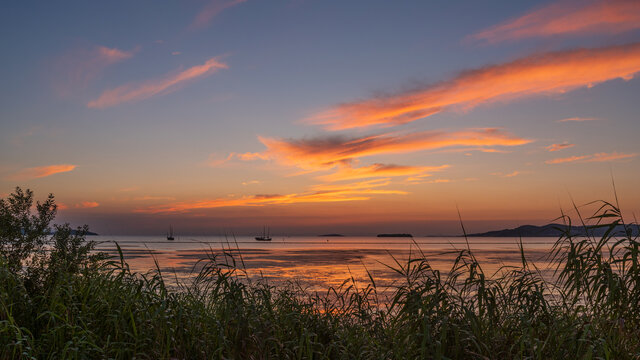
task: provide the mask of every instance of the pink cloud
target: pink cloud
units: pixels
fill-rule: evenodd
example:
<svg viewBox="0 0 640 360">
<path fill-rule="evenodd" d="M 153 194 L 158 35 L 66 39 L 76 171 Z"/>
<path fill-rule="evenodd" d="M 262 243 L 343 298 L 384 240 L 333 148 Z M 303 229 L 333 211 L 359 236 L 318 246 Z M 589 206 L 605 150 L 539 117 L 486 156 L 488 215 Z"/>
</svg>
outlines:
<svg viewBox="0 0 640 360">
<path fill-rule="evenodd" d="M 579 122 L 592 121 L 601 120 L 600 118 L 588 117 L 569 117 L 571 118 L 566 118 L 556 121 L 559 122 Z"/>
<path fill-rule="evenodd" d="M 580 49 L 531 55 L 508 63 L 494 65 L 463 72 L 455 78 L 424 88 L 396 95 L 368 99 L 340 104 L 310 117 L 307 121 L 324 126 L 331 130 L 338 130 L 361 127 L 378 126 L 391 126 L 412 122 L 455 107 L 465 109 L 470 109 L 476 106 L 497 101 L 504 101 L 531 96 L 557 93 L 561 93 L 583 87 L 590 87 L 596 84 L 618 78 L 631 79 L 640 69 L 640 43 L 633 44 L 589 49 Z"/>
<path fill-rule="evenodd" d="M 123 103 L 144 100 L 156 95 L 161 95 L 169 93 L 179 89 L 181 85 L 193 80 L 211 75 L 221 69 L 228 69 L 227 65 L 219 61 L 219 57 L 215 57 L 208 60 L 202 65 L 198 65 L 176 73 L 166 75 L 160 79 L 154 79 L 137 83 L 131 83 L 112 89 L 103 92 L 97 99 L 91 101 L 86 105 L 90 108 L 104 108 L 114 106 Z"/>
<path fill-rule="evenodd" d="M 60 173 L 72 171 L 76 168 L 76 165 L 64 164 L 58 165 L 53 165 L 37 167 L 27 168 L 20 171 L 8 177 L 9 180 L 18 181 L 28 180 L 32 179 L 45 177 Z"/>
<path fill-rule="evenodd" d="M 562 1 L 537 9 L 517 18 L 507 21 L 475 34 L 471 36 L 472 39 L 485 41 L 489 43 L 495 43 L 508 40 L 516 40 L 535 37 L 547 37 L 568 34 L 619 33 L 640 28 L 640 3 L 636 0 L 617 0 L 595 1 L 585 0 L 581 1 Z"/>
<path fill-rule="evenodd" d="M 196 16 L 190 26 L 191 29 L 200 29 L 208 26 L 212 19 L 225 10 L 232 7 L 242 3 L 247 0 L 210 0 L 200 11 Z"/>
<path fill-rule="evenodd" d="M 81 209 L 94 208 L 99 206 L 101 205 L 97 202 L 93 201 L 84 201 L 76 205 L 73 207 Z"/>
<path fill-rule="evenodd" d="M 54 68 L 52 72 L 53 79 L 53 87 L 58 94 L 62 96 L 68 96 L 76 94 L 83 90 L 94 80 L 100 77 L 106 68 L 112 65 L 133 57 L 137 49 L 127 51 L 115 48 L 111 48 L 103 46 L 92 46 L 88 48 L 77 48 L 69 51 L 57 57 L 53 62 Z"/>
<path fill-rule="evenodd" d="M 565 143 L 557 144 L 553 144 L 546 147 L 545 147 L 548 151 L 552 152 L 557 151 L 575 146 L 575 144 L 566 143 L 565 141 Z"/>
<path fill-rule="evenodd" d="M 605 153 L 603 152 L 590 155 L 574 156 L 563 158 L 558 158 L 545 161 L 545 163 L 550 164 L 555 164 L 575 162 L 585 163 L 588 162 L 604 162 L 624 160 L 628 160 L 638 155 L 637 153 L 633 153 L 629 154 L 614 152 L 610 153 Z"/>
</svg>

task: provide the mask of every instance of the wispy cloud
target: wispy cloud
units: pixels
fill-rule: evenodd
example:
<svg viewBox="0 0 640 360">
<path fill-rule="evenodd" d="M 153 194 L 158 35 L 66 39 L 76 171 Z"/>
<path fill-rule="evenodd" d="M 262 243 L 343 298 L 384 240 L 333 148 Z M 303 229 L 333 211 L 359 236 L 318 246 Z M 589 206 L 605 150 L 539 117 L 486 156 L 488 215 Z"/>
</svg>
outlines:
<svg viewBox="0 0 640 360">
<path fill-rule="evenodd" d="M 561 1 L 529 12 L 524 15 L 489 28 L 471 36 L 472 39 L 484 41 L 488 43 L 495 43 L 507 40 L 518 40 L 526 38 L 554 36 L 568 34 L 617 33 L 640 28 L 640 2 L 633 0 L 606 0 L 592 1 Z"/>
<path fill-rule="evenodd" d="M 252 180 L 248 181 L 245 181 L 241 183 L 244 186 L 258 184 L 260 184 L 260 181 L 256 180 Z"/>
<path fill-rule="evenodd" d="M 472 152 L 493 153 L 510 153 L 511 151 L 503 149 L 488 148 L 478 147 L 465 148 L 467 147 L 463 148 L 461 148 L 445 149 L 436 151 L 433 153 L 468 153 Z"/>
<path fill-rule="evenodd" d="M 135 186 L 131 186 L 133 187 L 127 187 L 118 189 L 117 191 L 120 192 L 130 192 L 134 191 L 139 190 L 139 187 Z"/>
<path fill-rule="evenodd" d="M 160 79 L 152 79 L 147 81 L 127 84 L 104 92 L 96 99 L 91 101 L 86 105 L 90 108 L 104 108 L 117 105 L 122 103 L 138 101 L 146 99 L 156 95 L 163 95 L 177 90 L 186 83 L 193 80 L 211 75 L 220 69 L 227 69 L 228 66 L 220 61 L 218 56 L 206 61 L 204 64 L 195 66 L 182 71 L 169 74 Z"/>
<path fill-rule="evenodd" d="M 247 0 L 210 0 L 200 11 L 196 16 L 190 25 L 190 29 L 194 30 L 203 28 L 209 25 L 212 20 L 219 14 L 223 11 L 227 9 L 242 3 Z"/>
<path fill-rule="evenodd" d="M 492 173 L 491 175 L 503 177 L 508 178 L 517 176 L 522 174 L 522 172 L 516 170 L 510 173 L 505 173 L 507 174 L 500 172 Z"/>
<path fill-rule="evenodd" d="M 481 104 L 502 100 L 503 101 L 529 96 L 564 92 L 583 87 L 589 87 L 602 82 L 618 78 L 631 79 L 640 69 L 640 43 L 592 49 L 580 49 L 531 55 L 508 63 L 490 66 L 464 72 L 453 79 L 417 90 L 392 96 L 380 97 L 342 104 L 310 117 L 307 121 L 325 126 L 329 129 L 336 130 L 360 127 L 397 125 L 414 121 L 454 107 L 469 109 Z"/>
<path fill-rule="evenodd" d="M 494 128 L 486 129 L 469 129 L 455 132 L 433 131 L 419 132 L 406 134 L 390 133 L 360 137 L 353 137 L 329 136 L 307 139 L 279 139 L 259 137 L 260 141 L 268 148 L 264 152 L 239 154 L 235 155 L 242 160 L 264 159 L 277 161 L 285 165 L 294 166 L 308 171 L 327 170 L 337 165 L 349 165 L 357 158 L 383 154 L 405 153 L 459 146 L 491 147 L 496 146 L 517 146 L 529 143 L 533 140 L 521 138 Z"/>
<path fill-rule="evenodd" d="M 566 118 L 559 120 L 556 121 L 558 122 L 579 122 L 592 121 L 601 120 L 600 118 L 590 117 L 569 117 L 571 118 Z"/>
<path fill-rule="evenodd" d="M 546 147 L 545 147 L 548 151 L 552 152 L 557 151 L 575 146 L 575 144 L 564 142 L 565 143 L 557 144 L 553 144 Z"/>
<path fill-rule="evenodd" d="M 339 186 L 325 185 L 318 185 L 311 188 L 311 190 L 299 193 L 281 194 L 259 194 L 236 199 L 222 198 L 215 199 L 189 202 L 180 202 L 137 209 L 136 212 L 147 213 L 177 213 L 190 211 L 225 207 L 258 206 L 279 205 L 301 203 L 316 203 L 358 201 L 368 200 L 374 195 L 403 195 L 408 193 L 403 191 L 393 190 L 379 189 L 379 187 L 388 185 L 388 181 L 371 181 L 348 184 Z"/>
<path fill-rule="evenodd" d="M 100 206 L 101 205 L 97 202 L 93 201 L 84 201 L 80 203 L 79 203 L 74 206 L 76 208 L 82 209 L 93 208 Z"/>
<path fill-rule="evenodd" d="M 174 197 L 164 196 L 152 196 L 146 195 L 148 196 L 144 196 L 134 197 L 133 200 L 138 201 L 156 201 L 171 200 L 175 200 L 175 198 Z"/>
<path fill-rule="evenodd" d="M 107 67 L 130 58 L 137 52 L 137 48 L 129 51 L 101 46 L 91 46 L 89 47 L 75 48 L 64 53 L 53 60 L 54 71 L 52 71 L 53 81 L 53 88 L 60 96 L 68 96 L 83 90 L 95 79 L 99 78 Z"/>
<path fill-rule="evenodd" d="M 550 164 L 555 164 L 575 162 L 579 162 L 583 163 L 588 162 L 604 162 L 624 160 L 628 160 L 638 155 L 637 153 L 633 153 L 629 154 L 614 152 L 610 153 L 605 153 L 603 152 L 590 155 L 574 156 L 563 158 L 558 158 L 545 161 L 545 163 Z"/>
<path fill-rule="evenodd" d="M 445 183 L 449 183 L 453 182 L 453 180 L 445 178 L 432 179 L 428 178 L 432 175 L 430 174 L 422 174 L 424 175 L 413 176 L 406 179 L 404 181 L 412 185 L 424 184 L 429 183 L 436 184 Z"/>
<path fill-rule="evenodd" d="M 14 181 L 21 181 L 45 177 L 59 173 L 68 172 L 74 170 L 76 167 L 76 165 L 64 164 L 58 165 L 53 165 L 37 167 L 27 168 L 20 171 L 14 174 L 9 176 L 7 179 Z"/>
<path fill-rule="evenodd" d="M 391 164 L 381 164 L 377 163 L 372 165 L 359 167 L 355 168 L 350 166 L 341 167 L 331 174 L 318 177 L 318 179 L 325 181 L 338 181 L 370 178 L 377 177 L 387 177 L 410 176 L 414 176 L 422 174 L 421 176 L 431 176 L 431 173 L 441 171 L 449 167 L 449 165 L 433 166 L 407 166 Z"/>
</svg>

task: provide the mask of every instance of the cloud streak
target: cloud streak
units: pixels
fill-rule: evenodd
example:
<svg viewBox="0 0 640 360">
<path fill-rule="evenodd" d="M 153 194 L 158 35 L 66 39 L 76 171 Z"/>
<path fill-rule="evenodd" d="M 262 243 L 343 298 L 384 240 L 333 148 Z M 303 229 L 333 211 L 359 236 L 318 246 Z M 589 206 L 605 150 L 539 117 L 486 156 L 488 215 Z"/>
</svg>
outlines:
<svg viewBox="0 0 640 360">
<path fill-rule="evenodd" d="M 508 178 L 517 176 L 522 174 L 522 172 L 516 170 L 510 173 L 505 173 L 507 174 L 500 172 L 492 173 L 491 175 L 503 177 Z"/>
<path fill-rule="evenodd" d="M 90 108 L 104 108 L 114 106 L 123 103 L 145 100 L 153 96 L 166 94 L 177 90 L 183 85 L 191 81 L 211 75 L 221 69 L 226 69 L 229 67 L 220 61 L 218 56 L 206 61 L 204 64 L 195 66 L 182 71 L 169 74 L 160 79 L 154 79 L 142 82 L 123 85 L 103 92 L 97 99 L 91 101 L 86 105 Z"/>
<path fill-rule="evenodd" d="M 517 146 L 529 143 L 533 140 L 521 138 L 494 128 L 486 129 L 469 129 L 455 132 L 429 131 L 404 134 L 389 133 L 360 137 L 351 137 L 329 136 L 307 139 L 279 139 L 259 137 L 260 141 L 268 148 L 264 152 L 239 154 L 235 155 L 242 160 L 252 160 L 257 159 L 274 160 L 284 165 L 293 166 L 309 171 L 327 170 L 339 165 L 349 165 L 358 158 L 376 155 L 405 153 L 459 146 L 490 147 L 497 146 Z M 391 172 L 392 169 L 377 169 Z M 369 171 L 376 170 L 370 167 Z M 363 174 L 368 170 L 362 170 Z"/>
<path fill-rule="evenodd" d="M 489 66 L 464 72 L 452 79 L 414 91 L 391 96 L 379 97 L 341 104 L 310 117 L 306 121 L 324 126 L 331 130 L 338 130 L 361 127 L 378 126 L 392 126 L 411 122 L 456 107 L 469 109 L 482 104 L 544 94 L 561 93 L 583 87 L 590 87 L 596 84 L 618 78 L 629 80 L 640 70 L 640 42 L 627 45 L 588 49 L 580 49 L 531 55 L 508 63 Z"/>
<path fill-rule="evenodd" d="M 566 118 L 556 121 L 559 122 L 579 122 L 592 121 L 601 120 L 600 118 L 588 117 L 569 117 L 571 118 Z"/>
<path fill-rule="evenodd" d="M 9 180 L 17 181 L 21 181 L 50 176 L 59 173 L 68 172 L 74 170 L 77 165 L 63 164 L 53 165 L 37 167 L 27 168 L 20 171 L 8 177 Z"/>
<path fill-rule="evenodd" d="M 223 11 L 227 9 L 242 3 L 247 0 L 210 0 L 200 11 L 196 16 L 190 26 L 191 30 L 201 29 L 207 27 L 214 18 Z"/>
<path fill-rule="evenodd" d="M 449 167 L 449 165 L 433 166 L 406 166 L 391 164 L 383 164 L 377 163 L 372 165 L 355 168 L 351 167 L 341 167 L 334 173 L 327 175 L 318 177 L 320 180 L 332 182 L 337 181 L 361 179 L 380 177 L 417 176 L 417 175 L 426 176 L 431 176 L 431 172 L 439 172 Z"/>
<path fill-rule="evenodd" d="M 53 75 L 53 88 L 60 96 L 69 96 L 79 91 L 84 89 L 95 79 L 99 78 L 107 67 L 133 57 L 137 49 L 127 51 L 115 48 L 111 48 L 104 46 L 93 46 L 88 48 L 78 48 L 68 51 L 54 59 L 53 64 L 54 68 Z"/>
<path fill-rule="evenodd" d="M 575 146 L 575 144 L 566 143 L 565 141 L 565 143 L 557 144 L 553 144 L 546 147 L 545 147 L 549 152 L 553 152 L 569 148 Z"/>
<path fill-rule="evenodd" d="M 603 152 L 590 155 L 574 156 L 563 158 L 557 158 L 545 161 L 545 163 L 550 164 L 571 163 L 576 162 L 580 163 L 595 162 L 604 162 L 624 160 L 628 160 L 637 156 L 637 153 L 633 153 L 629 154 L 614 152 L 610 153 L 605 153 Z"/>
<path fill-rule="evenodd" d="M 180 202 L 157 206 L 153 206 L 139 209 L 135 212 L 144 213 L 158 214 L 165 213 L 182 213 L 191 211 L 225 207 L 236 207 L 257 206 L 280 205 L 302 203 L 317 203 L 359 201 L 369 200 L 374 195 L 405 195 L 407 192 L 396 190 L 377 189 L 379 187 L 386 186 L 390 182 L 384 181 L 372 181 L 355 183 L 338 186 L 322 185 L 318 185 L 305 192 L 300 193 L 282 194 L 259 194 L 236 199 L 222 198 L 207 200 L 188 202 Z"/>
<path fill-rule="evenodd" d="M 546 37 L 569 34 L 618 33 L 640 28 L 640 2 L 633 0 L 609 0 L 605 1 L 563 1 L 540 8 L 477 33 L 471 36 L 472 39 L 492 43 L 538 37 Z"/>
<path fill-rule="evenodd" d="M 79 209 L 83 209 L 94 208 L 99 206 L 101 205 L 97 202 L 93 201 L 84 201 L 80 203 L 75 205 L 74 207 Z"/>
</svg>

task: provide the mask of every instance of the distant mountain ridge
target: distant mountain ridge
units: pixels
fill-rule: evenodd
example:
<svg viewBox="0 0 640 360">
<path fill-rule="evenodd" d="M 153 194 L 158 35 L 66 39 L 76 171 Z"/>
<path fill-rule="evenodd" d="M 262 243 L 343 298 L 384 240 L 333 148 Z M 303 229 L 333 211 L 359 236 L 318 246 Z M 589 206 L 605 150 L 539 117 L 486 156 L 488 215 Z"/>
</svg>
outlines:
<svg viewBox="0 0 640 360">
<path fill-rule="evenodd" d="M 80 234 L 79 230 L 73 229 L 70 231 L 70 234 L 74 236 Z M 85 235 L 90 236 L 98 236 L 99 234 L 94 232 L 88 231 L 85 234 Z M 53 235 L 56 233 L 53 231 L 51 231 L 47 234 L 49 235 Z"/>
<path fill-rule="evenodd" d="M 512 229 L 505 229 L 480 233 L 466 234 L 470 237 L 557 237 L 563 234 L 568 230 L 568 226 L 561 224 L 553 224 L 542 225 L 544 226 L 525 225 Z M 586 235 L 588 230 L 590 236 L 602 236 L 607 230 L 607 228 L 591 228 L 587 230 L 581 226 L 571 226 L 570 231 L 571 235 L 576 236 L 582 236 Z M 632 236 L 637 236 L 640 232 L 640 225 L 627 225 L 627 229 L 630 231 Z M 625 230 L 622 225 L 618 225 L 614 231 L 614 235 L 620 236 L 625 234 Z"/>
</svg>

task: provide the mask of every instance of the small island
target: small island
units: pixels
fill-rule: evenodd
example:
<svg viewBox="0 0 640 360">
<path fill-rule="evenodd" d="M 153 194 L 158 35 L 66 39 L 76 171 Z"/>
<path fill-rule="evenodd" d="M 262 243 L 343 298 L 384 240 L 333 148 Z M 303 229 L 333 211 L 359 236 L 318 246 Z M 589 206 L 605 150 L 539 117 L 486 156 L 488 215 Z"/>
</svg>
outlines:
<svg viewBox="0 0 640 360">
<path fill-rule="evenodd" d="M 344 235 L 343 234 L 331 233 L 332 234 L 327 234 L 317 235 L 320 237 L 344 237 Z"/>
<path fill-rule="evenodd" d="M 411 234 L 405 233 L 394 233 L 386 234 L 382 233 L 384 234 L 378 234 L 377 237 L 413 237 Z"/>
</svg>

